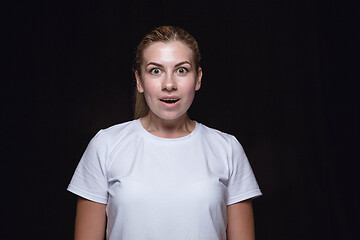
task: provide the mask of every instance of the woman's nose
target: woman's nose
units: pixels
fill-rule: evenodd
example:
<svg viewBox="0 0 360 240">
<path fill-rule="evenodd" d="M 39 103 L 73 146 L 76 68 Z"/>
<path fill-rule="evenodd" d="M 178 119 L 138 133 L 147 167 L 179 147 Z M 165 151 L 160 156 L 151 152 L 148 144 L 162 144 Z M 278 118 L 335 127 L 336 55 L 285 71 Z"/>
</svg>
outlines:
<svg viewBox="0 0 360 240">
<path fill-rule="evenodd" d="M 168 75 L 166 75 L 164 79 L 163 86 L 163 90 L 170 91 L 176 90 L 177 88 L 175 76 L 174 76 L 170 74 Z"/>
</svg>

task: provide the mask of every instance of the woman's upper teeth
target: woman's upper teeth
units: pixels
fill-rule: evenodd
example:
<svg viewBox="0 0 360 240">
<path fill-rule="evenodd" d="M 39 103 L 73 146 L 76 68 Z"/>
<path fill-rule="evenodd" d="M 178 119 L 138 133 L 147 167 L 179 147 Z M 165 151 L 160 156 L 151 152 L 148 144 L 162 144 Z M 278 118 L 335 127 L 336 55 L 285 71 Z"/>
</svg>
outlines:
<svg viewBox="0 0 360 240">
<path fill-rule="evenodd" d="M 165 99 L 160 99 L 161 101 L 171 103 L 177 102 L 179 99 L 169 98 L 163 98 Z"/>
</svg>

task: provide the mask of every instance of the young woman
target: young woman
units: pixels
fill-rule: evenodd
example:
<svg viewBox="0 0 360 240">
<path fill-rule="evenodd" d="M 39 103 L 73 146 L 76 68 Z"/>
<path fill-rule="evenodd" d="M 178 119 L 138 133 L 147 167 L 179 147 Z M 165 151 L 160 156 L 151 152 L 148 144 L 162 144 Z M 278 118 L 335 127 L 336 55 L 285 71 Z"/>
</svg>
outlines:
<svg viewBox="0 0 360 240">
<path fill-rule="evenodd" d="M 75 172 L 68 189 L 79 196 L 78 201 L 75 228 L 75 240 L 103 240 L 105 232 L 108 240 L 227 240 L 254 239 L 254 225 L 251 199 L 262 195 L 243 149 L 234 136 L 210 128 L 190 119 L 186 113 L 192 103 L 196 91 L 200 89 L 202 76 L 199 48 L 194 38 L 182 29 L 169 26 L 163 26 L 155 29 L 144 37 L 137 49 L 134 70 L 137 85 L 136 92 L 135 120 L 113 126 L 98 133 L 90 142 Z"/>
</svg>

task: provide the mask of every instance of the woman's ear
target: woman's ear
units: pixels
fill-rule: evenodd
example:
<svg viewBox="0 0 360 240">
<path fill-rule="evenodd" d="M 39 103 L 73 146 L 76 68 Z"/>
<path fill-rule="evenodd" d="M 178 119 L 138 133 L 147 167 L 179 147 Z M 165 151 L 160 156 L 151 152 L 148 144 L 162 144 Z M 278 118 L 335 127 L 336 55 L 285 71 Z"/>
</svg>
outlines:
<svg viewBox="0 0 360 240">
<path fill-rule="evenodd" d="M 202 69 L 200 66 L 197 73 L 197 75 L 195 89 L 195 91 L 199 90 L 201 86 L 202 73 Z"/>
<path fill-rule="evenodd" d="M 140 77 L 137 70 L 136 72 L 135 70 L 135 75 L 137 88 L 138 92 L 143 93 L 144 91 L 142 85 L 142 83 Z"/>
</svg>

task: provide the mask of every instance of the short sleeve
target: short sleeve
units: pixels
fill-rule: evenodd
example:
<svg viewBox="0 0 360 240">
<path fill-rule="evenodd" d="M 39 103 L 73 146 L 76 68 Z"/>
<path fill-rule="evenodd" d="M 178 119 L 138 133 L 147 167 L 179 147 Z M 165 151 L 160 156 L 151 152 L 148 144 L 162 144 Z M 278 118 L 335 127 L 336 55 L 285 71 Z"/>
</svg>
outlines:
<svg viewBox="0 0 360 240">
<path fill-rule="evenodd" d="M 106 167 L 107 147 L 106 140 L 104 136 L 100 130 L 94 137 L 90 142 L 87 147 L 77 167 L 70 183 L 67 190 L 77 195 L 86 199 L 100 203 L 106 204 L 108 197 L 108 184 L 106 171 Z"/>
<path fill-rule="evenodd" d="M 230 167 L 228 184 L 227 189 L 228 196 L 227 197 L 227 205 L 233 204 L 248 199 L 257 197 L 262 195 L 249 162 L 245 153 L 242 147 L 235 137 L 232 136 L 232 143 L 231 141 L 232 152 L 230 162 Z"/>
</svg>

